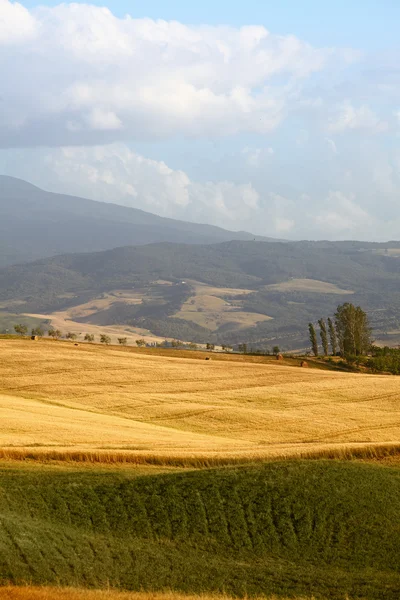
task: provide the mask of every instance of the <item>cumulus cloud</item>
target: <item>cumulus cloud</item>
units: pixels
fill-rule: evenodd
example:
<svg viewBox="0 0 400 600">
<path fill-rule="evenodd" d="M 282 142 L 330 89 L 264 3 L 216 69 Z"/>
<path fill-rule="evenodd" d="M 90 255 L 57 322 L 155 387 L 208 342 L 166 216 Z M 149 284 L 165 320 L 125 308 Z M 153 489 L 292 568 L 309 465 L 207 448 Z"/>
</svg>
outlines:
<svg viewBox="0 0 400 600">
<path fill-rule="evenodd" d="M 229 181 L 207 182 L 193 182 L 184 171 L 171 169 L 165 162 L 146 158 L 128 148 L 124 143 L 104 146 L 82 147 L 69 147 L 45 151 L 37 161 L 36 169 L 40 179 L 47 178 L 48 187 L 70 193 L 139 208 L 164 216 L 200 222 L 209 222 L 231 228 L 240 228 L 241 221 L 250 220 L 259 209 L 260 196 L 251 184 L 235 184 Z"/>
<path fill-rule="evenodd" d="M 7 45 L 13 46 L 18 44 L 25 43 L 33 38 L 37 33 L 38 25 L 35 19 L 28 10 L 18 3 L 12 3 L 7 0 L 0 0 L 0 50 Z"/>
<path fill-rule="evenodd" d="M 349 130 L 363 130 L 372 133 L 381 133 L 387 131 L 388 127 L 388 122 L 379 118 L 367 105 L 363 105 L 356 107 L 348 100 L 339 104 L 330 119 L 327 126 L 327 130 L 332 133 L 342 133 Z"/>
<path fill-rule="evenodd" d="M 331 233 L 330 235 L 343 237 L 354 231 L 360 231 L 371 230 L 374 224 L 374 218 L 363 209 L 360 205 L 356 203 L 354 194 L 345 195 L 342 191 L 330 191 L 323 204 L 322 210 L 314 217 L 314 221 L 318 228 Z"/>
<path fill-rule="evenodd" d="M 194 136 L 235 134 L 241 132 L 267 133 L 277 127 L 287 113 L 290 103 L 296 101 L 301 82 L 325 66 L 334 51 L 315 48 L 292 35 L 274 35 L 262 26 L 229 27 L 225 26 L 188 26 L 177 22 L 155 21 L 150 19 L 116 18 L 109 9 L 82 4 L 66 3 L 53 7 L 40 7 L 29 11 L 20 4 L 6 0 L 0 0 L 0 70 L 3 104 L 0 116 L 0 146 L 94 144 L 134 138 L 157 138 L 181 133 Z"/>
</svg>

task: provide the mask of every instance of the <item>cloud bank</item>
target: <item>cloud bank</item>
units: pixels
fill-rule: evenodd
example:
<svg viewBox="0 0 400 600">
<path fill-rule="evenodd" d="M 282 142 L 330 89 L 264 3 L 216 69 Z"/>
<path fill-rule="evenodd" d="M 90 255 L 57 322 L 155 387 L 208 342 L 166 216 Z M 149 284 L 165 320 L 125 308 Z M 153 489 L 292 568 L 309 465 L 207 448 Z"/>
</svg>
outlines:
<svg viewBox="0 0 400 600">
<path fill-rule="evenodd" d="M 276 35 L 263 26 L 190 26 L 178 22 L 114 16 L 110 10 L 85 4 L 66 3 L 29 10 L 16 1 L 0 0 L 0 172 L 21 177 L 48 189 L 137 207 L 165 216 L 219 225 L 231 229 L 247 229 L 259 234 L 290 238 L 381 239 L 400 238 L 400 68 L 395 50 L 387 63 L 354 49 L 317 48 L 293 35 Z M 169 159 L 177 140 L 185 140 L 186 151 L 176 160 Z M 203 148 L 212 139 L 220 150 Z"/>
<path fill-rule="evenodd" d="M 324 67 L 334 54 L 333 50 L 315 48 L 292 35 L 274 35 L 262 26 L 231 27 L 190 26 L 175 22 L 115 17 L 109 9 L 82 4 L 61 4 L 53 8 L 42 7 L 29 11 L 17 3 L 0 0 L 0 75 L 2 83 L 2 110 L 0 114 L 0 144 L 4 147 L 48 144 L 55 145 L 103 143 L 124 139 L 154 139 L 180 134 L 191 136 L 232 135 L 242 132 L 268 133 L 279 125 L 296 99 L 303 82 Z"/>
</svg>

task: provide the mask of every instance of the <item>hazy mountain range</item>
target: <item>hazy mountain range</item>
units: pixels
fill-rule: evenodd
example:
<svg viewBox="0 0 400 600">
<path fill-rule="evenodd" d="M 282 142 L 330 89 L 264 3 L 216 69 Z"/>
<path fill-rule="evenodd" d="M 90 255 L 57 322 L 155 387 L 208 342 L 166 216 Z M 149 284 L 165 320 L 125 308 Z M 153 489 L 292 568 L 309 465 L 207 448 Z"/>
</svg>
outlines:
<svg viewBox="0 0 400 600">
<path fill-rule="evenodd" d="M 268 240 L 245 232 L 232 232 L 210 225 L 185 222 L 162 217 L 137 209 L 65 195 L 48 192 L 22 180 L 6 176 L 0 176 L 0 266 L 71 252 L 91 252 L 129 245 L 139 245 L 162 242 L 170 242 L 194 244 L 209 244 L 232 240 Z"/>
<path fill-rule="evenodd" d="M 38 254 L 55 254 L 65 246 L 69 253 L 0 268 L 0 299 L 2 310 L 8 313 L 50 314 L 56 311 L 65 311 L 68 318 L 85 323 L 142 327 L 160 336 L 200 342 L 248 343 L 262 348 L 279 342 L 286 350 L 307 346 L 307 322 L 332 315 L 337 305 L 348 300 L 361 305 L 368 311 L 377 337 L 397 344 L 400 337 L 400 243 L 256 241 L 246 233 L 237 234 L 251 240 L 233 240 L 216 243 L 199 243 L 202 236 L 211 241 L 236 234 L 213 227 L 168 220 L 137 210 L 44 192 L 17 180 L 1 178 L 7 189 L 2 188 L 2 229 L 6 236 L 6 244 L 15 252 L 2 257 L 3 263 L 27 256 L 28 247 L 34 248 L 31 258 Z M 97 252 L 77 252 L 100 244 L 121 245 L 124 234 L 131 240 L 130 245 Z M 158 243 L 142 245 L 154 236 Z M 176 243 L 190 236 L 192 243 Z M 172 242 L 162 241 L 169 236 L 176 239 Z"/>
</svg>

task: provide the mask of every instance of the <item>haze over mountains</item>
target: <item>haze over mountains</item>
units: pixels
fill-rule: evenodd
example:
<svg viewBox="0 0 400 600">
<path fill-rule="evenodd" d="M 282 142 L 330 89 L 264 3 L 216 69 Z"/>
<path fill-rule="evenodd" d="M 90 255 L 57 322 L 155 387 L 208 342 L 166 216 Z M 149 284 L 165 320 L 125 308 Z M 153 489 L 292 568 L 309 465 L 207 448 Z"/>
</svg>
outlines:
<svg viewBox="0 0 400 600">
<path fill-rule="evenodd" d="M 333 314 L 337 305 L 348 300 L 361 305 L 369 312 L 377 336 L 396 343 L 400 335 L 400 243 L 330 242 L 271 242 L 238 240 L 209 244 L 188 244 L 165 242 L 143 245 L 151 236 L 184 238 L 189 236 L 199 242 L 202 236 L 218 238 L 235 234 L 213 227 L 176 222 L 131 209 L 45 193 L 22 182 L 5 179 L 16 201 L 2 202 L 9 210 L 7 237 L 18 249 L 21 238 L 35 246 L 35 252 L 54 253 L 59 244 L 75 248 L 73 252 L 0 269 L 0 299 L 2 310 L 8 313 L 47 314 L 63 311 L 68 319 L 102 326 L 119 325 L 140 327 L 151 331 L 154 335 L 203 343 L 208 342 L 236 344 L 247 342 L 261 349 L 279 342 L 285 350 L 307 347 L 307 323 Z M 131 245 L 98 252 L 77 252 L 80 244 L 84 246 L 122 241 L 121 231 L 135 240 Z M 20 221 L 16 213 L 24 203 L 26 208 Z M 136 217 L 144 224 L 131 223 Z M 93 216 L 93 206 L 101 212 Z M 50 244 L 45 232 L 50 229 Z M 35 233 L 33 242 L 30 233 L 33 229 Z M 102 239 L 102 231 L 110 234 Z"/>
<path fill-rule="evenodd" d="M 0 266 L 71 252 L 90 252 L 110 249 L 120 246 L 167 242 L 195 244 L 207 244 L 233 240 L 268 240 L 245 232 L 234 232 L 210 225 L 185 222 L 162 217 L 137 209 L 60 194 L 45 191 L 25 181 L 11 177 L 0 175 Z"/>
</svg>

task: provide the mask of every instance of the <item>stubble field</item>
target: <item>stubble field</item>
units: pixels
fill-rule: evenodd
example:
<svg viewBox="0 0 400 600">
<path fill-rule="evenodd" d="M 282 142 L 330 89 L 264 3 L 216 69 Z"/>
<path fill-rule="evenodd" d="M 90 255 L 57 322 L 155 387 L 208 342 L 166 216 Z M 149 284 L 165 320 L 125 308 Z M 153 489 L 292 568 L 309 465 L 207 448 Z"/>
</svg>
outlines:
<svg viewBox="0 0 400 600">
<path fill-rule="evenodd" d="M 68 342 L 13 340 L 0 340 L 0 446 L 4 456 L 21 451 L 37 454 L 41 452 L 78 453 L 93 453 L 111 462 L 115 456 L 157 457 L 167 462 L 169 458 L 267 458 L 374 445 L 397 443 L 400 437 L 400 379 L 394 377 L 344 373 L 294 367 L 270 361 L 260 362 L 223 356 L 206 361 L 204 353 L 180 353 L 159 354 L 131 349 L 80 344 L 77 348 Z"/>
</svg>

